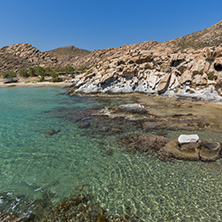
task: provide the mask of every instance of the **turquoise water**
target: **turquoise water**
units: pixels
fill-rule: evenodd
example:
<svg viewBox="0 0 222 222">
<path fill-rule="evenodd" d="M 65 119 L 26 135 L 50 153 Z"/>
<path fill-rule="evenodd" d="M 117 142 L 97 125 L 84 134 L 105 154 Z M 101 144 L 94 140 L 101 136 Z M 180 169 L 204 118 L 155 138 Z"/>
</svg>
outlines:
<svg viewBox="0 0 222 222">
<path fill-rule="evenodd" d="M 123 149 L 118 139 L 121 135 L 126 133 L 109 134 L 99 131 L 95 131 L 96 127 L 84 129 L 78 127 L 78 119 L 90 113 L 92 108 L 97 108 L 121 103 L 134 102 L 134 98 L 107 98 L 81 97 L 75 96 L 71 97 L 62 94 L 65 90 L 58 87 L 39 87 L 35 88 L 0 88 L 0 197 L 0 213 L 12 213 L 25 216 L 33 211 L 38 213 L 40 209 L 35 207 L 42 199 L 46 207 L 50 204 L 56 204 L 74 194 L 83 193 L 94 196 L 92 201 L 99 202 L 109 215 L 136 215 L 144 221 L 186 221 L 222 221 L 222 164 L 220 160 L 214 163 L 190 162 L 183 161 L 165 162 L 158 160 L 155 156 L 147 157 L 140 154 L 130 155 Z M 121 127 L 126 128 L 128 133 L 138 130 L 130 123 L 122 123 Z M 49 130 L 56 130 L 56 134 L 50 135 Z M 104 120 L 100 120 L 100 124 L 109 124 Z M 110 155 L 106 153 L 111 150 Z"/>
</svg>

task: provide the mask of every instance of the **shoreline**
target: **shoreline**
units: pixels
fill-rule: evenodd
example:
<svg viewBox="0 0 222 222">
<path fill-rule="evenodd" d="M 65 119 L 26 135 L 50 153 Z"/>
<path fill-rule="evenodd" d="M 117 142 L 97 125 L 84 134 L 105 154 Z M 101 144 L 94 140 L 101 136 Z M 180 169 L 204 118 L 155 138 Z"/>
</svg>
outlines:
<svg viewBox="0 0 222 222">
<path fill-rule="evenodd" d="M 143 98 L 147 96 L 153 96 L 161 99 L 162 98 L 169 98 L 177 100 L 185 100 L 195 102 L 201 102 L 222 105 L 222 101 L 221 100 L 213 99 L 207 100 L 209 99 L 204 98 L 200 95 L 191 95 L 193 94 L 187 95 L 189 94 L 183 95 L 178 95 L 175 93 L 169 93 L 169 92 L 164 94 L 150 93 L 141 93 L 137 92 L 125 93 L 101 93 L 103 92 L 97 93 L 86 93 L 78 92 L 70 93 L 69 91 L 68 95 L 90 96 L 95 97 L 122 97 L 133 96 L 140 97 L 139 101 L 140 100 L 145 100 L 141 98 Z M 60 86 L 61 87 L 68 87 L 72 85 L 72 83 L 63 81 L 64 82 L 51 82 L 47 81 L 41 82 L 31 82 L 33 81 L 25 82 L 25 81 L 26 80 L 12 83 L 8 83 L 6 84 L 0 81 L 0 88 L 15 87 L 45 87 L 49 86 L 54 87 Z"/>
<path fill-rule="evenodd" d="M 37 87 L 52 86 L 68 86 L 72 83 L 58 82 L 37 82 L 31 83 L 33 82 L 26 82 L 28 83 L 22 82 L 8 83 L 6 84 L 2 82 L 0 82 L 0 87 L 5 87 L 3 88 L 10 87 Z"/>
</svg>

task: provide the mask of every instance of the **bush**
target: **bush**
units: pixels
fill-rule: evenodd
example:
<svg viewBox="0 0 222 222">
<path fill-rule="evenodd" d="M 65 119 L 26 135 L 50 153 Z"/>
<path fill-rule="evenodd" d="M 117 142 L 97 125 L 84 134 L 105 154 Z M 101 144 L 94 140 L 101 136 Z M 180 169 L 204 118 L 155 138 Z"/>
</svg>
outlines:
<svg viewBox="0 0 222 222">
<path fill-rule="evenodd" d="M 35 69 L 35 75 L 40 76 L 44 78 L 46 75 L 46 71 L 43 67 L 39 66 Z"/>
<path fill-rule="evenodd" d="M 13 71 L 5 71 L 4 73 L 3 71 L 1 75 L 4 77 L 2 78 L 12 78 L 16 77 L 16 73 Z"/>
<path fill-rule="evenodd" d="M 71 74 L 75 72 L 75 68 L 71 66 L 68 66 L 64 67 L 64 70 L 66 74 Z"/>
<path fill-rule="evenodd" d="M 30 76 L 28 70 L 26 68 L 23 68 L 19 69 L 19 75 L 22 77 L 28 78 Z"/>
<path fill-rule="evenodd" d="M 29 67 L 28 71 L 28 75 L 32 77 L 37 76 L 35 72 L 35 69 L 31 67 Z"/>
<path fill-rule="evenodd" d="M 209 80 L 214 80 L 215 76 L 214 78 L 214 72 L 211 72 L 207 75 Z"/>
<path fill-rule="evenodd" d="M 47 75 L 52 75 L 50 74 L 53 70 L 53 69 L 49 67 L 47 67 L 46 66 L 45 71 Z"/>
<path fill-rule="evenodd" d="M 145 66 L 145 69 L 152 69 L 152 67 L 150 66 L 151 65 L 147 63 Z"/>
<path fill-rule="evenodd" d="M 60 78 L 59 77 L 59 73 L 58 73 L 54 70 L 53 69 L 50 73 L 51 78 L 52 77 L 51 81 L 54 82 L 59 82 L 64 81 Z"/>
<path fill-rule="evenodd" d="M 85 66 L 81 66 L 77 68 L 77 72 L 84 73 L 88 68 L 89 70 L 89 68 Z"/>
</svg>

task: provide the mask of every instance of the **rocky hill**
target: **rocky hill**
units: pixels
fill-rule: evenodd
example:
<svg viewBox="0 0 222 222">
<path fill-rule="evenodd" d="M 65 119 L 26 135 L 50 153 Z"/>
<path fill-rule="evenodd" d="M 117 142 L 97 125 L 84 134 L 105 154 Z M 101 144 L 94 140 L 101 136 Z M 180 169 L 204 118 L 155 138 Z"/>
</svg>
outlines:
<svg viewBox="0 0 222 222">
<path fill-rule="evenodd" d="M 125 45 L 118 48 L 111 48 L 99 50 L 95 50 L 91 52 L 80 50 L 73 46 L 60 48 L 46 52 L 42 52 L 28 44 L 17 44 L 0 48 L 0 72 L 6 70 L 12 70 L 16 71 L 22 67 L 39 66 L 62 67 L 69 65 L 76 67 L 83 66 L 92 67 L 85 73 L 75 77 L 73 86 L 68 93 L 129 93 L 133 92 L 152 93 L 163 93 L 171 95 L 175 93 L 180 96 L 187 95 L 195 97 L 199 95 L 200 91 L 209 99 L 220 98 L 216 96 L 222 95 L 222 21 L 213 26 L 198 32 L 176 39 L 161 43 L 154 41 L 148 41 L 141 43 L 130 45 Z"/>
<path fill-rule="evenodd" d="M 81 64 L 95 64 L 92 68 L 85 73 L 76 77 L 73 86 L 68 93 L 130 93 L 134 92 L 147 93 L 167 93 L 170 95 L 177 93 L 178 96 L 188 95 L 193 97 L 198 96 L 202 93 L 202 97 L 209 100 L 218 99 L 222 99 L 217 96 L 221 95 L 222 67 L 222 28 L 221 30 L 222 22 L 219 23 L 205 30 L 177 39 L 172 40 L 168 42 L 161 43 L 150 41 L 138 44 L 109 49 L 92 51 L 88 56 L 82 58 L 76 62 L 76 65 Z M 195 91 L 202 88 L 208 90 Z"/>
<path fill-rule="evenodd" d="M 65 58 L 79 57 L 87 55 L 91 52 L 89 51 L 84 49 L 80 49 L 74 46 L 69 46 L 65 47 L 59 47 L 59 48 L 48 51 L 45 52 L 49 54 L 52 56 L 56 57 L 60 59 L 64 58 L 67 59 Z"/>
<path fill-rule="evenodd" d="M 173 53 L 182 50 L 190 48 L 195 49 L 200 49 L 206 47 L 216 46 L 222 43 L 222 20 L 220 22 L 212 26 L 201 31 L 190 34 L 186 36 L 175 39 L 165 42 L 160 43 L 156 41 L 146 41 L 141 43 L 129 45 L 125 45 L 118 48 L 111 48 L 99 50 L 95 50 L 83 57 L 76 59 L 71 62 L 73 66 L 79 66 L 81 65 L 86 66 L 90 66 L 95 64 L 98 62 L 112 59 L 123 55 L 127 53 L 131 50 L 135 50 L 139 51 L 148 50 L 166 52 Z"/>
<path fill-rule="evenodd" d="M 7 46 L 0 48 L 0 72 L 10 70 L 16 71 L 21 68 L 26 68 L 39 65 L 44 67 L 48 66 L 53 67 L 59 67 L 61 64 L 56 57 L 54 57 L 49 54 L 48 53 L 39 51 L 38 49 L 27 43 L 23 44 L 16 44 L 9 46 Z"/>
<path fill-rule="evenodd" d="M 168 47 L 174 50 L 175 51 L 181 50 L 189 48 L 198 49 L 206 47 L 216 46 L 222 43 L 222 21 L 221 21 L 216 24 L 210 27 L 205 29 L 198 32 L 193 33 L 176 39 L 171 40 L 167 42 L 161 43 L 161 47 L 165 47 L 164 48 Z"/>
</svg>

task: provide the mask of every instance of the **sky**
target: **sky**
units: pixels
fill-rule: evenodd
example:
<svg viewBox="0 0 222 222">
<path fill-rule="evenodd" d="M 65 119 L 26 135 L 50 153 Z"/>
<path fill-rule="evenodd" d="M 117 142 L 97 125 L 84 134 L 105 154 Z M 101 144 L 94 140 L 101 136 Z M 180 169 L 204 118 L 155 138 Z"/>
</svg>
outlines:
<svg viewBox="0 0 222 222">
<path fill-rule="evenodd" d="M 222 20 L 222 1 L 220 0 L 122 0 L 24 0 L 0 0 L 0 47 L 20 43 L 29 43 L 40 50 L 45 51 L 60 47 L 73 45 L 79 48 L 90 50 L 117 47 L 122 45 L 139 43 L 144 41 L 151 40 L 162 42 L 189 34 L 209 27 Z"/>
</svg>

